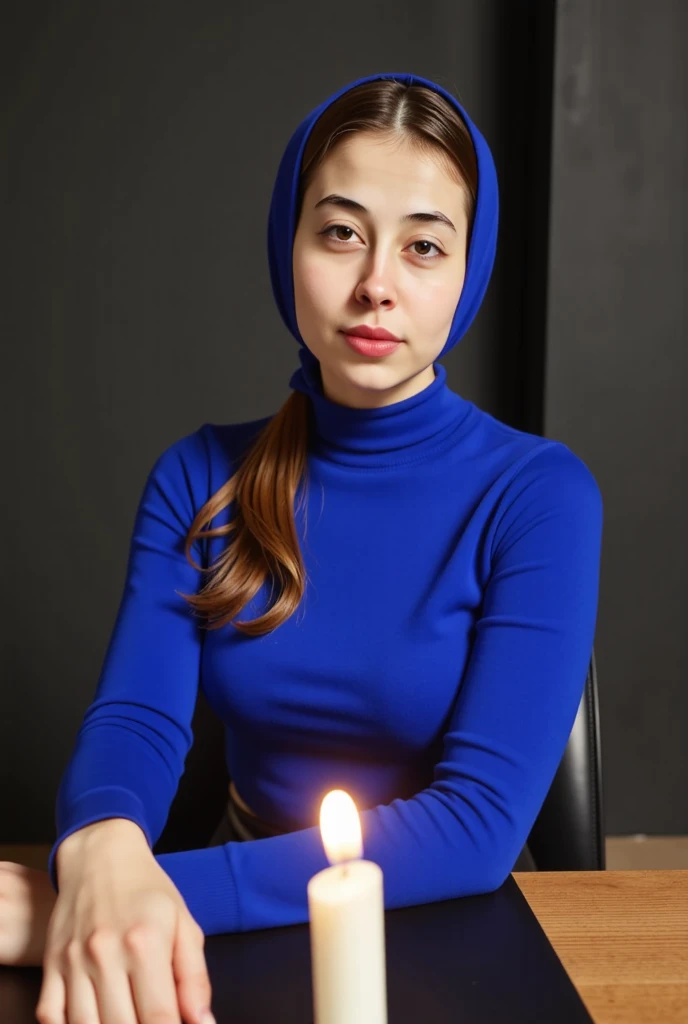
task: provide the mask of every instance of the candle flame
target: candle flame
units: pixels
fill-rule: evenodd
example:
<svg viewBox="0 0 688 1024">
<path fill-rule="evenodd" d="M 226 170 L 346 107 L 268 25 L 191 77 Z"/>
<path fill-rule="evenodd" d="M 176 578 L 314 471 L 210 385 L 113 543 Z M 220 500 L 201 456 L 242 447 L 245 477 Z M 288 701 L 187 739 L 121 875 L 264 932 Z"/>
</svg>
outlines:
<svg viewBox="0 0 688 1024">
<path fill-rule="evenodd" d="M 322 802 L 320 816 L 320 825 L 322 840 L 328 860 L 333 865 L 352 859 L 362 858 L 363 851 L 360 821 L 356 806 L 350 795 L 342 790 L 333 790 L 326 795 Z"/>
</svg>

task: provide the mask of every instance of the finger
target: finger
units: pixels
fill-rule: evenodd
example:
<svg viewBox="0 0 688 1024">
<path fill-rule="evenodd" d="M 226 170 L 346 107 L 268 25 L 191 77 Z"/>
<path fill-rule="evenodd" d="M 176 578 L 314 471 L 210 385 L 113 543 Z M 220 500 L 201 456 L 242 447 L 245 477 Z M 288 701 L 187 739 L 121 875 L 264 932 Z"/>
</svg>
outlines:
<svg viewBox="0 0 688 1024">
<path fill-rule="evenodd" d="M 204 934 L 192 917 L 188 921 L 181 919 L 177 929 L 173 950 L 172 963 L 177 989 L 178 1001 L 184 1020 L 192 1024 L 202 1021 L 203 1013 L 208 1011 L 211 1005 L 212 992 L 204 952 Z"/>
<path fill-rule="evenodd" d="M 99 1013 L 98 1002 L 94 985 L 87 971 L 81 943 L 76 940 L 72 940 L 66 949 L 66 1013 L 69 1024 L 73 1022 L 87 1021 L 91 1024 L 101 1024 L 103 1019 Z"/>
<path fill-rule="evenodd" d="M 36 1018 L 39 1024 L 66 1024 L 66 990 L 65 979 L 57 967 L 44 965 L 43 978 L 35 1013 Z"/>
<path fill-rule="evenodd" d="M 137 1015 L 134 996 L 126 966 L 123 962 L 116 961 L 105 970 L 98 970 L 92 980 L 97 1002 L 97 1015 L 93 1019 L 95 1024 L 109 1024 L 113 1022 L 120 1024 L 137 1024 L 155 1019 Z M 169 1020 L 170 1024 L 176 1024 L 176 1018 L 170 1015 Z M 84 1018 L 74 1018 L 78 1022 Z M 89 1023 L 92 1018 L 85 1018 Z M 71 1024 L 71 1016 L 67 1023 Z"/>
<path fill-rule="evenodd" d="M 129 968 L 129 978 L 133 1000 L 139 1021 L 144 1022 L 162 1020 L 181 1024 L 179 1007 L 172 969 L 170 945 L 159 933 L 150 932 L 141 929 L 128 934 L 125 941 L 131 954 L 131 962 Z"/>
<path fill-rule="evenodd" d="M 96 1014 L 93 1019 L 94 1024 L 110 1024 L 115 1021 L 119 1024 L 137 1024 L 137 1018 L 130 984 L 127 958 L 122 947 L 122 939 L 112 930 L 101 929 L 92 934 L 86 942 L 84 951 L 86 971 L 90 978 L 96 999 Z M 86 1015 L 73 1018 L 76 1022 L 85 1021 L 91 1022 L 91 1017 Z M 70 1015 L 68 1024 L 73 1020 Z"/>
</svg>

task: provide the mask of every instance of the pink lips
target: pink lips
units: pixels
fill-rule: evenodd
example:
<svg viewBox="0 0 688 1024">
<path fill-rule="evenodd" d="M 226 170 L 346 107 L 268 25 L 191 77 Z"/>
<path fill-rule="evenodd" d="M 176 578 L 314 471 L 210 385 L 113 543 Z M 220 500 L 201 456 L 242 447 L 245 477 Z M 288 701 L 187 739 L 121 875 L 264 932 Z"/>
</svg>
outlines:
<svg viewBox="0 0 688 1024">
<path fill-rule="evenodd" d="M 350 346 L 359 353 L 370 356 L 379 356 L 388 354 L 395 350 L 402 341 L 390 332 L 382 328 L 372 328 L 365 325 L 358 325 L 343 331 L 345 337 Z"/>
</svg>

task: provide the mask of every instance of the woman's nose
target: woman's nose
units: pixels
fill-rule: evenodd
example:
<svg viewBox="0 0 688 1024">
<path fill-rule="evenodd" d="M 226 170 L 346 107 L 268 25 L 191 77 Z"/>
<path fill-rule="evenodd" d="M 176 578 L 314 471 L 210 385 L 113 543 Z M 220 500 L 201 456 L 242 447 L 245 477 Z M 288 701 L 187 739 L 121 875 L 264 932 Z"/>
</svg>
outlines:
<svg viewBox="0 0 688 1024">
<path fill-rule="evenodd" d="M 376 269 L 361 278 L 356 289 L 356 297 L 358 301 L 376 307 L 382 305 L 387 306 L 394 305 L 396 301 L 396 289 L 390 273 Z"/>
</svg>

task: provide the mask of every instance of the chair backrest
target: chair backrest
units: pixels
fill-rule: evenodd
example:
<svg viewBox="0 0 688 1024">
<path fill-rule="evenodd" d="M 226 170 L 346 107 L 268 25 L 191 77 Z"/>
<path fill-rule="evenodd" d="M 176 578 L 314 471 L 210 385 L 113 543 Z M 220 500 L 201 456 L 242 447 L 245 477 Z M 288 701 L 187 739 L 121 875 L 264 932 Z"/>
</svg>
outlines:
<svg viewBox="0 0 688 1024">
<path fill-rule="evenodd" d="M 604 823 L 602 793 L 600 733 L 596 664 L 593 650 L 581 702 L 565 752 L 547 796 L 531 831 L 527 843 L 538 870 L 603 870 L 605 866 Z M 155 853 L 171 852 L 205 847 L 210 840 L 226 806 L 229 779 L 224 758 L 224 732 L 222 724 L 199 689 L 192 725 L 194 741 L 186 760 L 185 768 L 164 829 L 154 848 Z"/>
<path fill-rule="evenodd" d="M 164 828 L 154 848 L 155 854 L 202 848 L 207 846 L 219 822 L 227 803 L 229 781 L 224 752 L 224 727 L 218 716 L 213 712 L 200 687 L 192 720 L 193 744 L 187 756 L 183 773 Z"/>
<path fill-rule="evenodd" d="M 604 870 L 606 866 L 605 851 L 605 832 L 602 775 L 600 719 L 596 662 L 594 650 L 591 655 L 584 691 L 566 749 L 544 802 L 526 843 L 539 870 Z"/>
</svg>

